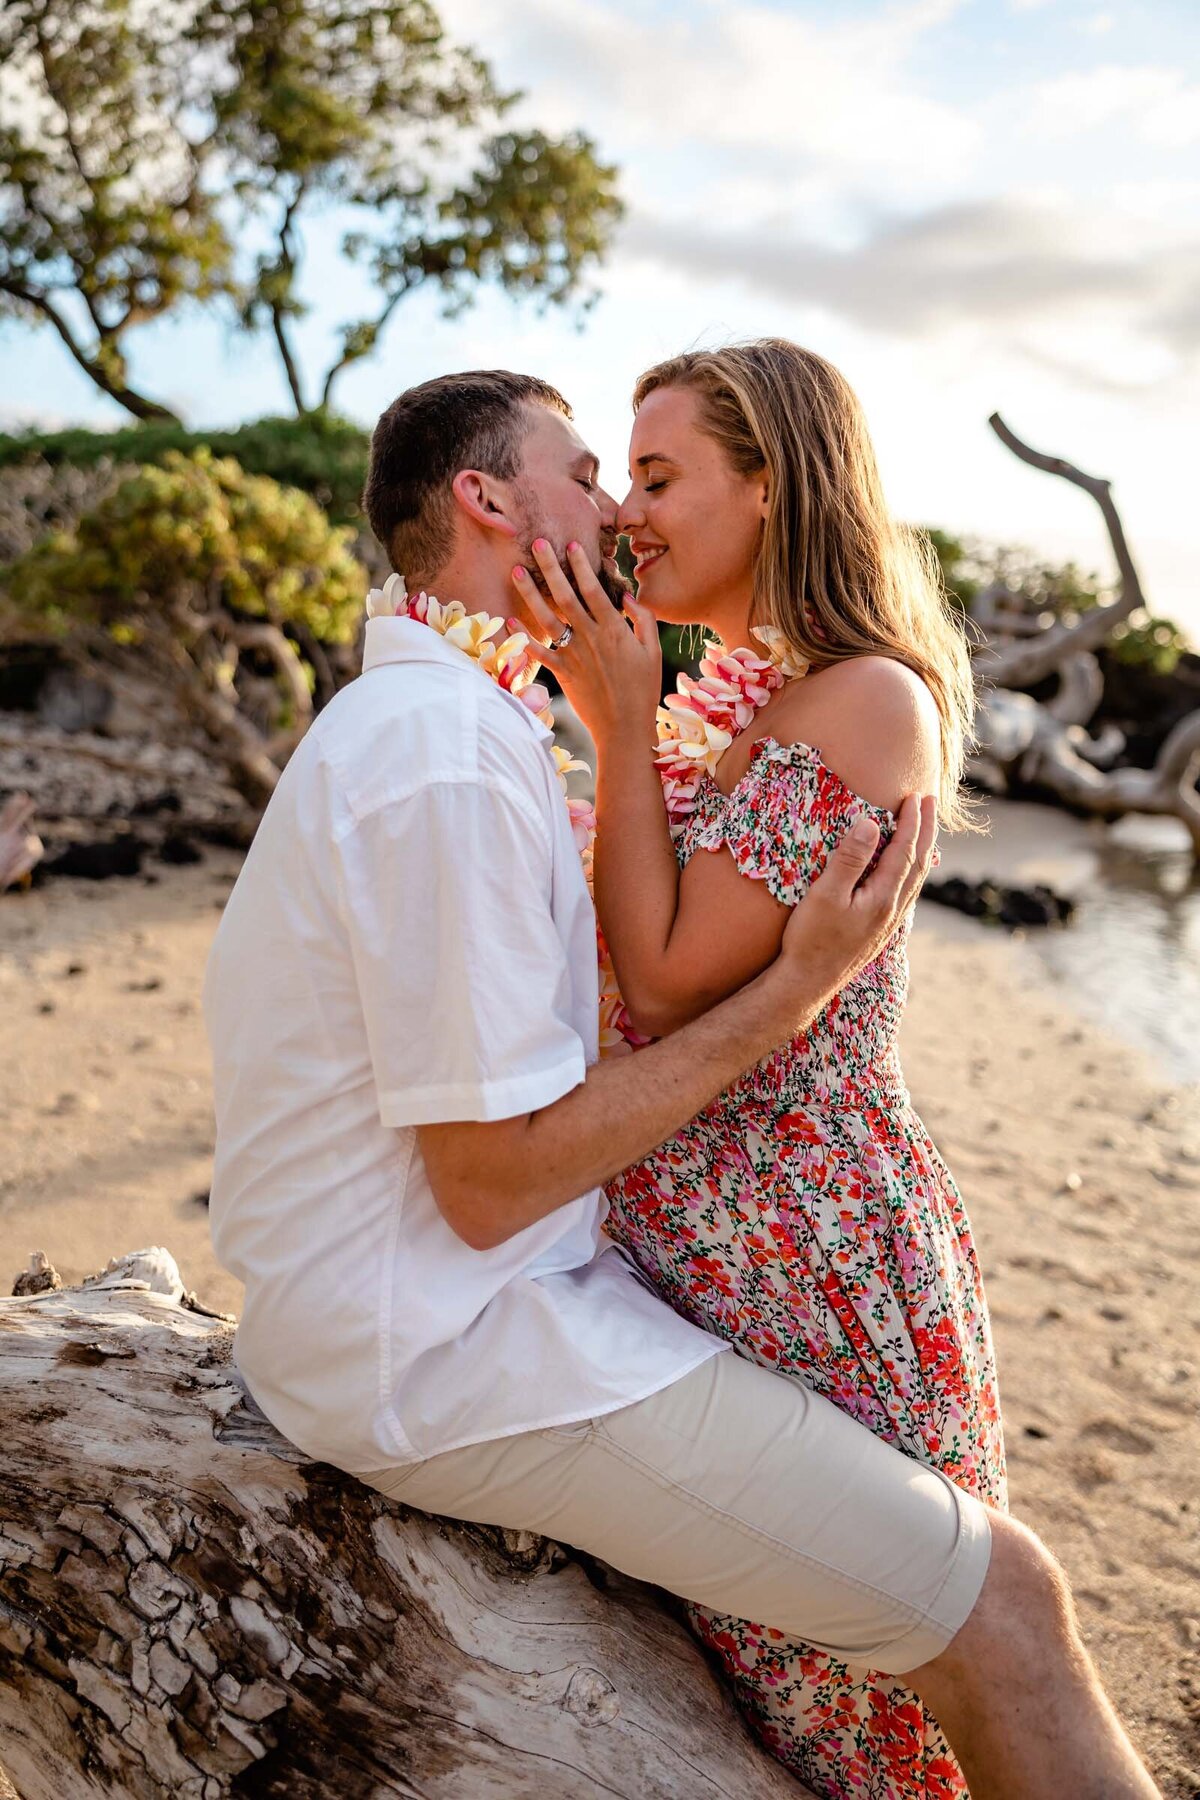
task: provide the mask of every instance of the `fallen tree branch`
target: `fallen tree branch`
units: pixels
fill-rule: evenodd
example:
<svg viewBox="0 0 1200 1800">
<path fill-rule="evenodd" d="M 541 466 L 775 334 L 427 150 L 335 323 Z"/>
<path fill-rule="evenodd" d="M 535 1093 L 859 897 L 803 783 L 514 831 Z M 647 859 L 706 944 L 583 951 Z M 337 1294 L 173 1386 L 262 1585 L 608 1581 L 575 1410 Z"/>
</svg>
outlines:
<svg viewBox="0 0 1200 1800">
<path fill-rule="evenodd" d="M 1018 458 L 1033 467 L 1058 476 L 1088 493 L 1101 508 L 1118 568 L 1120 593 L 1113 603 L 1084 613 L 1074 624 L 1062 623 L 1019 642 L 984 648 L 978 659 L 986 680 L 997 687 L 1027 688 L 1054 672 L 1068 654 L 1097 649 L 1109 639 L 1114 626 L 1145 605 L 1142 587 L 1107 480 L 1090 476 L 1062 458 L 1035 451 L 1015 435 L 996 412 L 988 421 L 995 434 Z"/>
<path fill-rule="evenodd" d="M 11 796 L 0 811 L 0 892 L 21 880 L 31 872 L 43 855 L 43 844 L 31 828 L 35 805 L 27 794 L 18 793 Z"/>
<path fill-rule="evenodd" d="M 0 1305 L 0 1756 L 24 1800 L 78 1800 L 95 1795 L 205 1800 L 252 1794 L 298 1800 L 594 1800 L 798 1800 L 804 1791 L 754 1746 L 699 1649 L 660 1595 L 536 1538 L 446 1523 L 406 1509 L 288 1446 L 249 1402 L 230 1363 L 230 1325 L 188 1309 L 171 1258 L 156 1250 L 122 1262 L 85 1287 L 53 1291 L 44 1262 L 28 1277 L 47 1289 Z"/>
<path fill-rule="evenodd" d="M 1068 737 L 1047 738 L 1034 743 L 1021 766 L 1022 779 L 1051 787 L 1056 794 L 1076 807 L 1101 817 L 1116 818 L 1134 812 L 1178 817 L 1189 831 L 1196 856 L 1200 858 L 1200 793 L 1195 786 L 1200 775 L 1200 710 L 1182 719 L 1164 743 L 1153 769 L 1124 768 L 1102 772 L 1081 758 Z"/>
</svg>

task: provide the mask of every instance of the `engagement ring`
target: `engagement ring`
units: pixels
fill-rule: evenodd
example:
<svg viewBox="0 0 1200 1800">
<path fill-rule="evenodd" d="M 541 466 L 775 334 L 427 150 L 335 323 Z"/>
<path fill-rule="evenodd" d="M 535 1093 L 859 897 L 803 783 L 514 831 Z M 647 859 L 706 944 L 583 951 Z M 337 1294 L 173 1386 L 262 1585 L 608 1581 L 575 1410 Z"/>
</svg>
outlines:
<svg viewBox="0 0 1200 1800">
<path fill-rule="evenodd" d="M 566 648 L 572 640 L 574 629 L 569 623 L 559 637 L 551 641 L 549 647 L 556 652 Z"/>
</svg>

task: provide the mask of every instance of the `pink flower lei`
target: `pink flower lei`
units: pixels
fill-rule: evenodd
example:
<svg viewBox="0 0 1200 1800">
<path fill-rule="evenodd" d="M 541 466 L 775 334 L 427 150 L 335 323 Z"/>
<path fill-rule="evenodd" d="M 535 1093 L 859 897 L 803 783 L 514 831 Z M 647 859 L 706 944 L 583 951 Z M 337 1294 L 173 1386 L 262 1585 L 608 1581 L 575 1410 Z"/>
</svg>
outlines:
<svg viewBox="0 0 1200 1800">
<path fill-rule="evenodd" d="M 710 640 L 697 677 L 679 674 L 676 690 L 658 710 L 654 760 L 660 776 L 672 836 L 679 837 L 695 807 L 697 794 L 706 775 L 714 778 L 719 758 L 775 691 L 808 667 L 790 652 L 780 632 L 764 627 L 754 633 L 766 646 L 767 659 L 745 648 L 726 652 Z M 372 589 L 367 598 L 367 616 L 404 616 L 425 624 L 471 658 L 483 672 L 527 707 L 552 732 L 555 724 L 548 691 L 533 680 L 539 665 L 531 638 L 521 632 L 509 634 L 504 620 L 482 612 L 469 615 L 460 601 L 444 603 L 423 591 L 409 596 L 400 575 L 391 575 L 381 589 Z M 620 994 L 607 945 L 597 923 L 600 988 L 600 1054 L 620 1054 L 650 1041 L 635 1030 Z M 589 767 L 555 743 L 552 753 L 590 893 L 597 818 L 591 803 L 568 792 L 567 775 Z"/>
</svg>

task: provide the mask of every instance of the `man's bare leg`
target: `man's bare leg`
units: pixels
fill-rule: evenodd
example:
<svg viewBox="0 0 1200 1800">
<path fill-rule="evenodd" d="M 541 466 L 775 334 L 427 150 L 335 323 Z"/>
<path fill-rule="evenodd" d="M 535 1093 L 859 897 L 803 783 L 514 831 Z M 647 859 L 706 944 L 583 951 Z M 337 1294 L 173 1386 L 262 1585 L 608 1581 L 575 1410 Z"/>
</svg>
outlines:
<svg viewBox="0 0 1200 1800">
<path fill-rule="evenodd" d="M 998 1514 L 992 1520 L 992 1557 L 982 1593 L 967 1621 L 944 1653 L 903 1677 L 939 1720 L 961 1763 L 973 1800 L 1158 1800 L 1159 1791 L 1141 1763 L 1102 1688 L 1080 1636 L 1068 1584 L 1062 1570 L 1031 1532 Z"/>
</svg>

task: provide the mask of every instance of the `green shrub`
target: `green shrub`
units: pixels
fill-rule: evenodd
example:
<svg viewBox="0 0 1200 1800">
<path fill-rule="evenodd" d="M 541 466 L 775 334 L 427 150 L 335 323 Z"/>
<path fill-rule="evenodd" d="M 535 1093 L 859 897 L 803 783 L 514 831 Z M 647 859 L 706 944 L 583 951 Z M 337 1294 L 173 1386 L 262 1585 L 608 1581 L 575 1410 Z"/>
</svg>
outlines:
<svg viewBox="0 0 1200 1800">
<path fill-rule="evenodd" d="M 115 642 L 136 643 L 148 622 L 161 622 L 182 604 L 203 615 L 219 607 L 232 615 L 301 627 L 328 644 L 350 641 L 364 604 L 365 573 L 349 549 L 353 528 L 333 526 L 311 496 L 263 476 L 246 473 L 236 462 L 202 449 L 189 456 L 167 449 L 160 466 L 144 465 L 123 480 L 72 528 L 54 530 L 8 568 L 6 583 L 13 605 L 28 620 L 64 637 L 77 627 L 99 626 Z"/>
<path fill-rule="evenodd" d="M 64 465 L 87 469 L 105 460 L 160 466 L 170 454 L 210 450 L 215 457 L 233 457 L 248 474 L 265 476 L 309 494 L 337 525 L 361 520 L 359 501 L 366 473 L 369 436 L 359 425 L 332 413 L 313 413 L 300 418 L 266 418 L 229 430 L 190 430 L 170 422 L 130 425 L 111 432 L 78 427 L 55 431 L 0 435 L 0 470 L 39 458 L 54 467 Z"/>
<path fill-rule="evenodd" d="M 1132 667 L 1149 669 L 1160 675 L 1172 675 L 1188 647 L 1188 638 L 1172 620 L 1140 611 L 1115 627 L 1110 642 L 1111 652 L 1115 659 Z"/>
</svg>

